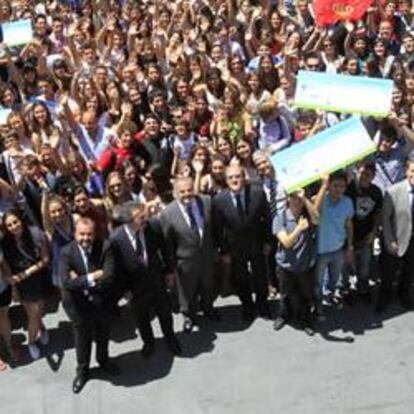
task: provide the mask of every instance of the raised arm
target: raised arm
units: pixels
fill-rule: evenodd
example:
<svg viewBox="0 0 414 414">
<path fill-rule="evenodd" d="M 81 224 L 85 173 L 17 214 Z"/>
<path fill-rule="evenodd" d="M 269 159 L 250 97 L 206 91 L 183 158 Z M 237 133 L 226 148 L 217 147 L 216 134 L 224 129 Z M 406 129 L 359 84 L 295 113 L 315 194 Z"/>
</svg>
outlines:
<svg viewBox="0 0 414 414">
<path fill-rule="evenodd" d="M 322 184 L 314 200 L 313 205 L 316 211 L 320 214 L 325 197 L 329 182 L 329 177 L 328 175 L 324 175 L 320 178 L 322 179 Z"/>
</svg>

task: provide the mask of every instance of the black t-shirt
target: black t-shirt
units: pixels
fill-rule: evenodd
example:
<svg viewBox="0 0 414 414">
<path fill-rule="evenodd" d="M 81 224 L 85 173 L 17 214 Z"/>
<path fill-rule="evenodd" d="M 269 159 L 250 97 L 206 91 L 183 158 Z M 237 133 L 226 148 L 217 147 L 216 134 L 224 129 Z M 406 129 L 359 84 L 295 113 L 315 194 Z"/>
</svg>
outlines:
<svg viewBox="0 0 414 414">
<path fill-rule="evenodd" d="M 360 188 L 353 180 L 349 186 L 346 193 L 353 201 L 355 210 L 355 214 L 353 219 L 354 229 L 354 243 L 357 244 L 363 241 L 368 234 L 373 230 L 375 223 L 375 217 L 382 207 L 383 197 L 381 191 L 378 186 L 372 184 L 367 188 Z"/>
</svg>

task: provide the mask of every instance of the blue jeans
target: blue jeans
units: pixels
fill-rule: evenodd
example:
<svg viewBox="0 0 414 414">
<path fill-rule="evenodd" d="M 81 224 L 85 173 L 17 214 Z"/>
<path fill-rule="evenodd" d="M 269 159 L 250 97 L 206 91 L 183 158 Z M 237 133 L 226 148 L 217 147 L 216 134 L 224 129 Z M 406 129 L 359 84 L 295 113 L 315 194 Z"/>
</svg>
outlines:
<svg viewBox="0 0 414 414">
<path fill-rule="evenodd" d="M 321 303 L 324 297 L 327 297 L 333 295 L 337 287 L 343 266 L 344 258 L 344 251 L 341 249 L 334 252 L 318 254 L 316 269 L 316 283 L 315 294 L 317 303 Z"/>
</svg>

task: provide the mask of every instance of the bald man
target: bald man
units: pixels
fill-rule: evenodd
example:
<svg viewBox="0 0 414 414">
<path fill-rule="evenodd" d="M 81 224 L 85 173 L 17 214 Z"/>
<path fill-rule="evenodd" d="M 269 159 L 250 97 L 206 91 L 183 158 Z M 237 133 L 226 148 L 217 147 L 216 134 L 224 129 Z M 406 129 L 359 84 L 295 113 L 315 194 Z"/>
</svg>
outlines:
<svg viewBox="0 0 414 414">
<path fill-rule="evenodd" d="M 213 211 L 214 233 L 223 262 L 231 265 L 233 282 L 242 304 L 242 315 L 244 320 L 253 321 L 257 311 L 260 317 L 271 318 L 267 302 L 268 291 L 266 274 L 265 255 L 269 254 L 272 237 L 271 230 L 271 215 L 264 191 L 261 186 L 254 186 L 246 183 L 244 169 L 238 165 L 230 165 L 226 170 L 226 180 L 228 189 L 218 194 L 213 200 Z M 251 284 L 254 288 L 255 302 L 253 302 Z"/>
<path fill-rule="evenodd" d="M 195 317 L 199 301 L 206 317 L 213 321 L 219 321 L 220 317 L 213 308 L 214 295 L 215 289 L 213 276 L 214 268 L 214 248 L 211 217 L 211 201 L 209 197 L 194 194 L 194 184 L 192 178 L 179 178 L 175 181 L 174 190 L 175 201 L 169 204 L 161 215 L 161 223 L 165 236 L 170 260 L 176 268 L 176 278 L 180 308 L 184 318 L 183 330 L 187 332 L 191 331 L 195 322 Z"/>
</svg>

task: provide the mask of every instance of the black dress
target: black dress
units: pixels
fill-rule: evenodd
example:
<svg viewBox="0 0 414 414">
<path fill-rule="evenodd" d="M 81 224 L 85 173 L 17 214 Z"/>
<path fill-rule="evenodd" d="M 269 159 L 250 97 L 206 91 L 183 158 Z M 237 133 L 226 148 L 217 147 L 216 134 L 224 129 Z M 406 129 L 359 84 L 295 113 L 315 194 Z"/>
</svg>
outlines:
<svg viewBox="0 0 414 414">
<path fill-rule="evenodd" d="M 5 257 L 13 275 L 23 272 L 30 267 L 35 264 L 40 260 L 40 253 L 42 244 L 45 242 L 45 235 L 39 228 L 33 227 L 29 228 L 34 244 L 34 248 L 32 251 L 28 251 L 29 249 L 18 246 L 14 243 L 3 241 L 2 246 Z M 16 285 L 16 286 L 21 302 L 35 302 L 47 297 L 48 276 L 49 270 L 47 266 L 46 268 L 24 280 Z"/>
</svg>

